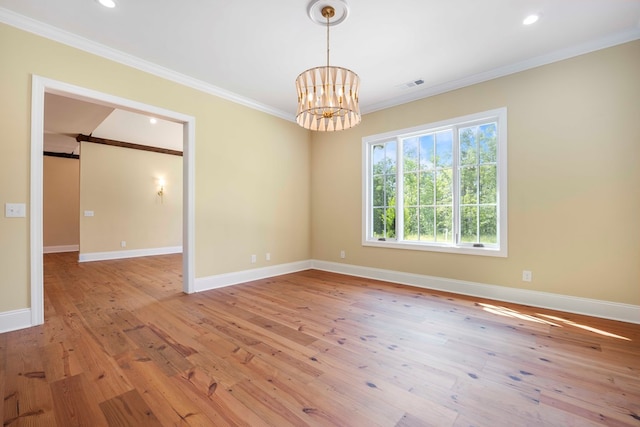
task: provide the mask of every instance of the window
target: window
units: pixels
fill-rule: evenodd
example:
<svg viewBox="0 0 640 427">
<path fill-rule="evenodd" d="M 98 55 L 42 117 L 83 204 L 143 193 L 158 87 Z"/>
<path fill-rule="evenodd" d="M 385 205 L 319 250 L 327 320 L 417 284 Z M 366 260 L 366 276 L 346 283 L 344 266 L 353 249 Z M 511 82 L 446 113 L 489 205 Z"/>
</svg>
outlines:
<svg viewBox="0 0 640 427">
<path fill-rule="evenodd" d="M 363 138 L 364 178 L 363 201 L 363 245 L 497 256 L 507 256 L 507 206 L 506 157 L 507 125 L 506 108 L 494 110 L 441 122 Z"/>
</svg>

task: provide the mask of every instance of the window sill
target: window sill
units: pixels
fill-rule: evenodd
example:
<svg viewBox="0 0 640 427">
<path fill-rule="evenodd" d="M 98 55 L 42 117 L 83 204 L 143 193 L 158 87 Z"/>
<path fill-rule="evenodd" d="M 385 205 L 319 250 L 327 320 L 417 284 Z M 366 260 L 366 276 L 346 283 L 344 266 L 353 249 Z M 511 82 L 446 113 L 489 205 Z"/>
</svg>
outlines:
<svg viewBox="0 0 640 427">
<path fill-rule="evenodd" d="M 396 249 L 449 253 L 467 255 L 499 257 L 507 258 L 507 251 L 506 247 L 500 248 L 484 247 L 478 248 L 467 246 L 456 246 L 418 243 L 391 241 L 363 240 L 362 246 Z"/>
</svg>

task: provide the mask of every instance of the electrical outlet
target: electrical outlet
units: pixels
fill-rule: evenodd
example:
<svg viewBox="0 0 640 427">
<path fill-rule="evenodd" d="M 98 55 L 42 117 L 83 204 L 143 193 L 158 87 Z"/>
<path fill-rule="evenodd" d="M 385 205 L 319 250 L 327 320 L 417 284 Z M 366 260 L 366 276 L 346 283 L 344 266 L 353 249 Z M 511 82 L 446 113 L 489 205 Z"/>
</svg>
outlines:
<svg viewBox="0 0 640 427">
<path fill-rule="evenodd" d="M 26 217 L 26 205 L 23 203 L 5 203 L 5 217 L 8 218 L 15 217 L 13 218 Z"/>
<path fill-rule="evenodd" d="M 346 254 L 345 250 L 341 250 L 340 253 L 340 258 L 342 259 L 346 258 Z"/>
<path fill-rule="evenodd" d="M 127 242 L 123 240 L 122 242 L 121 240 L 121 248 L 126 248 L 127 243 L 125 243 Z"/>
<path fill-rule="evenodd" d="M 266 253 L 265 259 L 267 260 L 265 261 L 270 261 L 271 259 L 271 255 L 270 253 Z"/>
<path fill-rule="evenodd" d="M 255 254 L 252 254 L 251 257 L 251 263 L 256 263 L 257 259 L 257 258 Z"/>
<path fill-rule="evenodd" d="M 523 270 L 522 275 L 522 281 L 527 282 L 531 282 L 532 280 L 532 272 L 527 270 Z"/>
</svg>

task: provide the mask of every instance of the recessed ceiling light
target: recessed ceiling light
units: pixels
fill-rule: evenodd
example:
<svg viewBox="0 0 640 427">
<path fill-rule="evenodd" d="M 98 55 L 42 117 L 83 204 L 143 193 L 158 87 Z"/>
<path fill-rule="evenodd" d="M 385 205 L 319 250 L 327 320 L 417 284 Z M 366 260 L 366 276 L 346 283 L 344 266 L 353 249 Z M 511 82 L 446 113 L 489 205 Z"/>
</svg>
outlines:
<svg viewBox="0 0 640 427">
<path fill-rule="evenodd" d="M 150 122 L 151 124 L 155 124 L 157 123 L 157 119 L 155 118 L 150 118 Z"/>
<path fill-rule="evenodd" d="M 99 3 L 104 6 L 108 8 L 113 8 L 117 5 L 116 4 L 114 0 L 98 0 Z"/>
<path fill-rule="evenodd" d="M 539 17 L 538 15 L 534 14 L 527 16 L 523 21 L 523 25 L 530 25 L 538 21 Z"/>
</svg>

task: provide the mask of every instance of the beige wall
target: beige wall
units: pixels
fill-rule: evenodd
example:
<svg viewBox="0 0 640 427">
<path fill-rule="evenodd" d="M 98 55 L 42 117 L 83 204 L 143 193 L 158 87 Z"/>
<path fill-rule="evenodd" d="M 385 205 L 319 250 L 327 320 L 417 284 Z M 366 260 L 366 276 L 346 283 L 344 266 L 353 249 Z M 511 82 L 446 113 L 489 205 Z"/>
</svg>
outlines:
<svg viewBox="0 0 640 427">
<path fill-rule="evenodd" d="M 0 23 L 0 127 L 4 133 L 0 147 L 0 203 L 29 202 L 29 175 L 31 74 L 35 74 L 189 115 L 196 118 L 195 205 L 195 256 L 196 278 L 268 265 L 262 252 L 271 251 L 271 265 L 310 259 L 309 166 L 309 134 L 294 123 L 227 101 L 16 29 Z M 29 218 L 6 218 L 0 216 L 0 313 L 29 307 Z M 250 264 L 250 254 L 260 254 L 257 264 Z"/>
<path fill-rule="evenodd" d="M 640 305 L 640 40 L 389 109 L 366 115 L 359 127 L 336 134 L 313 134 L 312 141 L 312 256 L 317 259 L 496 285 Z M 504 106 L 508 108 L 508 208 L 509 258 L 500 258 L 361 247 L 362 137 L 460 116 Z M 533 271 L 532 283 L 521 282 L 523 269 Z M 346 249 L 347 259 L 339 259 L 340 249 Z"/>
<path fill-rule="evenodd" d="M 43 243 L 44 247 L 79 245 L 79 160 L 74 159 L 44 156 L 43 161 Z"/>
<path fill-rule="evenodd" d="M 160 248 L 182 246 L 182 157 L 171 155 L 84 142 L 81 146 L 80 177 L 80 210 L 83 214 L 80 218 L 80 254 L 116 251 Z M 163 198 L 158 195 L 160 179 L 165 181 Z M 84 211 L 94 211 L 94 217 L 84 217 Z M 126 248 L 121 247 L 121 241 L 126 241 Z"/>
</svg>

